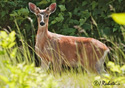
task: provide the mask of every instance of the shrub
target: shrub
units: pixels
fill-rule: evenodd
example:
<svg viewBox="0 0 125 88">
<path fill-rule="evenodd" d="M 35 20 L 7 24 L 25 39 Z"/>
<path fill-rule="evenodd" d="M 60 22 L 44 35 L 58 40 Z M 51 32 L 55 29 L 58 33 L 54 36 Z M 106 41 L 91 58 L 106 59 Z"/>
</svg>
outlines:
<svg viewBox="0 0 125 88">
<path fill-rule="evenodd" d="M 3 68 L 5 69 L 9 72 L 8 75 L 9 76 L 1 75 L 0 76 L 0 81 L 1 79 L 4 83 L 3 87 L 14 88 L 59 88 L 58 85 L 58 84 L 55 80 L 54 82 L 54 77 L 52 75 L 48 75 L 43 72 L 40 68 L 35 68 L 33 64 L 29 65 L 25 65 L 24 63 L 16 65 L 17 66 L 12 66 L 11 64 L 7 63 L 6 62 L 6 67 Z"/>
</svg>

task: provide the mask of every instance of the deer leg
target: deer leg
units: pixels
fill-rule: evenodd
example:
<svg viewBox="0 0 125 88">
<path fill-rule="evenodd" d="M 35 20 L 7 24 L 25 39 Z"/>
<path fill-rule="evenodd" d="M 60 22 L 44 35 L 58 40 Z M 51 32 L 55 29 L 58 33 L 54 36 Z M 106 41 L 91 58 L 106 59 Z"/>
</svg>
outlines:
<svg viewBox="0 0 125 88">
<path fill-rule="evenodd" d="M 105 58 L 107 54 L 109 51 L 110 50 L 106 50 L 104 53 L 104 54 L 101 59 L 96 62 L 95 67 L 96 71 L 100 74 L 102 73 L 106 73 L 106 71 L 104 69 L 104 64 Z"/>
<path fill-rule="evenodd" d="M 95 67 L 96 71 L 100 74 L 107 71 L 104 70 L 104 60 L 105 62 L 104 58 L 101 58 L 97 63 L 96 61 Z"/>
<path fill-rule="evenodd" d="M 41 68 L 44 70 L 48 70 L 49 68 L 50 62 L 46 61 L 42 59 L 41 60 Z"/>
</svg>

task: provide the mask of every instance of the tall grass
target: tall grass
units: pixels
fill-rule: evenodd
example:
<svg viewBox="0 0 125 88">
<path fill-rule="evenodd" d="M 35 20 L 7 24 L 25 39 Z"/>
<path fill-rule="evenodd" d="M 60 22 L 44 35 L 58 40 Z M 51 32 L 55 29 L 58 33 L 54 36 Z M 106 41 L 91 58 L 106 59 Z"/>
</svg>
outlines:
<svg viewBox="0 0 125 88">
<path fill-rule="evenodd" d="M 105 64 L 106 64 L 105 68 L 108 73 L 101 76 L 96 75 L 98 74 L 91 73 L 87 74 L 80 66 L 77 68 L 63 68 L 64 70 L 59 73 L 56 73 L 52 70 L 45 71 L 45 72 L 41 69 L 34 66 L 33 64 L 35 64 L 35 51 L 33 47 L 29 45 L 25 39 L 25 36 L 21 34 L 20 29 L 18 25 L 16 20 L 14 21 L 17 28 L 16 36 L 20 39 L 20 42 L 22 44 L 18 45 L 16 42 L 13 47 L 9 48 L 8 47 L 8 46 L 4 48 L 1 45 L 0 48 L 0 88 L 5 88 L 3 87 L 12 88 L 37 88 L 97 88 L 95 87 L 102 88 L 112 87 L 117 88 L 121 88 L 125 87 L 125 82 L 124 84 L 125 78 L 124 80 L 125 72 L 125 68 L 123 67 L 122 67 L 125 63 L 125 50 L 124 52 L 125 45 L 121 39 L 114 38 L 116 37 L 114 36 L 110 37 L 104 36 L 105 42 L 111 46 L 109 56 L 106 57 L 106 59 Z M 98 84 L 99 83 L 103 82 L 103 81 L 108 82 L 110 81 L 113 82 L 119 81 L 120 85 L 112 85 Z M 109 61 L 113 61 L 116 65 L 110 64 L 108 64 Z M 33 32 L 34 34 L 34 28 L 31 19 L 30 20 L 33 30 L 32 34 Z M 123 71 L 117 69 L 121 69 L 124 68 Z M 112 66 L 112 65 L 116 67 L 114 69 Z M 95 82 L 98 81 L 98 82 L 96 85 Z M 0 38 L 0 42 L 1 44 L 1 40 Z M 111 66 L 110 68 L 107 66 Z M 1 52 L 4 51 L 4 53 Z M 113 69 L 113 70 L 111 69 L 112 67 Z"/>
</svg>

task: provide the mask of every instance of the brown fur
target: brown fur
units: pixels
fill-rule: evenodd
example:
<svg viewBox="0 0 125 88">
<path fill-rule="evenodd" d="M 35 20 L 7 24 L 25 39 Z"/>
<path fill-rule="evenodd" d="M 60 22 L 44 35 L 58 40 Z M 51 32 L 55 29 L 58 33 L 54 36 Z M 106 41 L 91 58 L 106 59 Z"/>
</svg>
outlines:
<svg viewBox="0 0 125 88">
<path fill-rule="evenodd" d="M 38 18 L 38 29 L 36 38 L 36 42 L 35 49 L 37 54 L 39 55 L 46 66 L 48 66 L 49 62 L 52 63 L 55 68 L 61 67 L 62 64 L 70 66 L 77 66 L 79 62 L 84 68 L 93 70 L 94 71 L 99 69 L 100 71 L 100 64 L 98 64 L 96 63 L 101 59 L 103 59 L 104 53 L 107 51 L 109 51 L 108 47 L 104 44 L 97 40 L 92 38 L 79 37 L 67 36 L 57 34 L 49 32 L 48 29 L 48 25 L 49 17 L 44 19 L 45 25 L 46 26 L 40 26 L 40 18 Z M 40 10 L 39 12 L 45 13 L 46 14 L 50 14 L 48 9 L 44 9 L 46 10 Z M 55 5 L 57 4 L 53 4 L 53 10 Z M 37 16 L 40 13 L 36 13 Z M 97 67 L 95 67 L 96 65 L 97 64 Z M 51 8 L 51 7 L 52 6 L 48 7 Z"/>
</svg>

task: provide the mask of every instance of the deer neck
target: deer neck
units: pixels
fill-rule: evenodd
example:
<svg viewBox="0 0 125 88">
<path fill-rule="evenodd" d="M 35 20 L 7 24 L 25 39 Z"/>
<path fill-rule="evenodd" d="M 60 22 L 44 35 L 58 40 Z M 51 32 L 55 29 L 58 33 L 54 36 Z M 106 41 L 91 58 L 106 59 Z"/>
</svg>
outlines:
<svg viewBox="0 0 125 88">
<path fill-rule="evenodd" d="M 42 26 L 38 25 L 38 29 L 36 39 L 36 45 L 39 49 L 40 48 L 44 47 L 44 45 L 46 42 L 48 38 L 48 24 L 44 25 L 46 26 Z"/>
<path fill-rule="evenodd" d="M 45 26 L 42 26 L 38 25 L 38 28 L 37 35 L 43 35 L 47 36 L 48 34 L 48 24 L 45 24 Z"/>
</svg>

